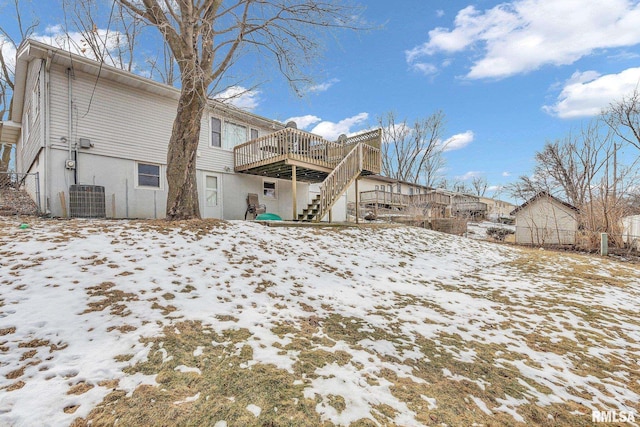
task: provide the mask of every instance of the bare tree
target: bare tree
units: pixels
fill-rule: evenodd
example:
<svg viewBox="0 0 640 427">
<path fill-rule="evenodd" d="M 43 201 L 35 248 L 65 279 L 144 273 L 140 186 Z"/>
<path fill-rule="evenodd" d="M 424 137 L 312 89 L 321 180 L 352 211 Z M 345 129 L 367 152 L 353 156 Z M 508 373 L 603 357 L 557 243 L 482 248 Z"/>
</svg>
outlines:
<svg viewBox="0 0 640 427">
<path fill-rule="evenodd" d="M 134 57 L 139 36 L 144 24 L 141 18 L 132 14 L 121 3 L 113 2 L 109 12 L 105 17 L 104 4 L 99 0 L 63 0 L 63 9 L 65 13 L 66 23 L 63 48 L 75 51 L 83 55 L 127 71 L 132 71 L 135 62 Z M 71 37 L 76 31 L 79 37 Z"/>
<path fill-rule="evenodd" d="M 24 19 L 22 10 L 20 0 L 14 0 L 12 4 L 15 20 L 18 32 L 15 37 L 4 27 L 0 25 L 0 120 L 4 120 L 6 115 L 10 115 L 11 109 L 11 98 L 13 94 L 15 78 L 15 59 L 13 56 L 17 50 L 18 45 L 21 40 L 31 35 L 38 24 L 38 20 L 32 19 L 28 24 Z M 9 167 L 13 150 L 13 146 L 9 144 L 2 144 L 0 147 L 0 172 L 6 172 Z M 5 12 L 4 16 L 8 16 Z"/>
<path fill-rule="evenodd" d="M 417 183 L 421 181 L 422 185 L 433 186 L 440 177 L 439 172 L 445 163 L 442 156 L 441 137 L 444 130 L 445 121 L 444 112 L 438 111 L 424 119 L 416 120 L 411 127 L 406 120 L 398 122 L 393 111 L 378 119 L 380 126 L 383 130 L 382 145 L 382 172 L 385 176 L 404 181 Z"/>
<path fill-rule="evenodd" d="M 487 190 L 488 186 L 488 182 L 486 177 L 482 176 L 474 176 L 471 180 L 471 186 L 473 189 L 474 193 L 478 196 L 483 197 L 485 194 Z"/>
<path fill-rule="evenodd" d="M 546 143 L 542 150 L 535 155 L 536 165 L 534 171 L 535 180 L 529 182 L 539 190 L 544 190 L 556 195 L 577 207 L 583 205 L 591 196 L 590 191 L 595 178 L 601 171 L 605 165 L 609 155 L 612 142 L 611 133 L 604 131 L 597 121 L 589 123 L 577 136 L 570 134 L 563 139 Z"/>
<path fill-rule="evenodd" d="M 638 189 L 638 158 L 632 165 L 622 165 L 616 157 L 621 144 L 614 139 L 614 133 L 600 121 L 596 120 L 587 125 L 578 135 L 569 135 L 563 139 L 545 145 L 542 151 L 536 153 L 534 172 L 530 177 L 522 177 L 515 183 L 509 186 L 510 193 L 517 198 L 528 199 L 541 191 L 545 191 L 567 201 L 580 210 L 579 219 L 584 231 L 583 244 L 593 247 L 597 244 L 600 232 L 609 233 L 612 244 L 621 244 L 620 219 L 629 213 L 634 189 Z"/>
<path fill-rule="evenodd" d="M 313 0 L 237 0 L 226 2 L 219 0 L 116 0 L 133 14 L 157 29 L 176 61 L 180 74 L 181 93 L 168 149 L 167 165 L 168 194 L 166 215 L 168 219 L 187 219 L 200 217 L 196 179 L 196 155 L 202 116 L 205 110 L 210 87 L 214 87 L 221 82 L 242 54 L 251 53 L 274 59 L 279 70 L 294 88 L 304 79 L 306 66 L 314 58 L 319 46 L 318 30 L 333 28 L 357 28 L 353 23 L 354 9 L 336 0 L 317 1 Z"/>
<path fill-rule="evenodd" d="M 634 146 L 640 150 L 640 93 L 637 87 L 630 95 L 624 97 L 620 100 L 611 104 L 608 109 L 603 112 L 602 117 L 607 124 L 616 135 L 624 141 Z"/>
<path fill-rule="evenodd" d="M 23 14 L 23 9 L 19 0 L 13 0 L 13 13 L 17 27 L 17 34 L 10 33 L 5 27 L 0 25 L 0 120 L 4 120 L 5 115 L 11 111 L 10 99 L 13 93 L 15 76 L 15 71 L 14 56 L 20 42 L 31 35 L 39 23 L 36 19 L 32 19 L 29 23 L 25 22 Z M 2 14 L 7 17 L 7 12 Z"/>
</svg>

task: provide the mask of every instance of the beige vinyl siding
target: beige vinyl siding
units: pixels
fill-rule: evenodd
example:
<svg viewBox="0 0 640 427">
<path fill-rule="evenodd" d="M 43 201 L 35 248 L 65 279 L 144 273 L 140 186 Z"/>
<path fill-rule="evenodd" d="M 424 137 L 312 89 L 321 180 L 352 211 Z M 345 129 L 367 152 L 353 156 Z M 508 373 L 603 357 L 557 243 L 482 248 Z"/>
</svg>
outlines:
<svg viewBox="0 0 640 427">
<path fill-rule="evenodd" d="M 43 144 L 41 130 L 42 110 L 41 105 L 42 95 L 39 91 L 39 79 L 42 62 L 36 60 L 29 63 L 27 82 L 25 89 L 24 106 L 22 120 L 22 141 L 23 147 L 21 151 L 21 164 L 23 168 L 30 168 Z"/>
<path fill-rule="evenodd" d="M 569 244 L 574 244 L 577 225 L 576 212 L 561 204 L 549 198 L 540 198 L 516 213 L 516 242 L 520 244 L 548 245 Z"/>
<path fill-rule="evenodd" d="M 89 138 L 94 145 L 90 150 L 91 154 L 165 163 L 168 143 L 177 104 L 175 100 L 149 93 L 111 81 L 75 71 L 75 76 L 72 80 L 73 114 L 73 131 L 74 144 L 80 138 Z M 51 134 L 53 144 L 60 144 L 60 137 L 68 137 L 68 82 L 65 68 L 54 66 L 51 75 Z"/>
<path fill-rule="evenodd" d="M 72 82 L 74 127 L 73 133 L 76 141 L 80 138 L 89 138 L 94 145 L 89 151 L 93 154 L 166 164 L 167 149 L 177 106 L 177 100 L 126 86 L 120 83 L 99 78 L 96 85 L 96 77 L 77 71 Z M 52 109 L 51 125 L 52 142 L 57 145 L 61 145 L 60 138 L 68 135 L 68 85 L 66 71 L 63 67 L 52 67 Z M 202 116 L 197 162 L 197 169 L 222 172 L 233 168 L 233 151 L 210 147 L 210 123 L 211 111 L 207 110 Z M 250 129 L 259 129 L 261 136 L 272 131 L 234 119 L 233 122 L 243 125 Z M 221 115 L 215 115 L 223 120 L 223 126 L 229 119 Z"/>
</svg>

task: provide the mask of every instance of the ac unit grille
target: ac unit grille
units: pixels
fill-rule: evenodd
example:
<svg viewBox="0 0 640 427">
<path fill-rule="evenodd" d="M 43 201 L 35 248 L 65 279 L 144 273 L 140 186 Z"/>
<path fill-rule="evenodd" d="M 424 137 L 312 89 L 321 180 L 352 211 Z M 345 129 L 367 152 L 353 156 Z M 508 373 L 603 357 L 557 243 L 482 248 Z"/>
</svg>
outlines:
<svg viewBox="0 0 640 427">
<path fill-rule="evenodd" d="M 106 217 L 105 202 L 105 191 L 103 186 L 89 185 L 71 185 L 69 190 L 70 198 L 70 216 L 77 218 L 102 218 Z"/>
</svg>

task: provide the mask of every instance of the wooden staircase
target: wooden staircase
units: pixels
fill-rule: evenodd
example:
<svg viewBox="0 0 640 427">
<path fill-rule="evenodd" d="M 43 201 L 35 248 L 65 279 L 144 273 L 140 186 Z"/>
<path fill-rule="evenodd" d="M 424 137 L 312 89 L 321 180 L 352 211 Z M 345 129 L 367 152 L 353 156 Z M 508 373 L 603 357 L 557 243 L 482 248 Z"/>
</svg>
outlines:
<svg viewBox="0 0 640 427">
<path fill-rule="evenodd" d="M 336 202 L 344 193 L 347 189 L 361 174 L 379 169 L 379 156 L 376 156 L 375 148 L 363 142 L 358 142 L 349 152 L 320 185 L 320 194 L 314 198 L 298 217 L 298 221 L 315 222 L 319 222 L 331 209 Z"/>
<path fill-rule="evenodd" d="M 320 200 L 321 196 L 317 194 L 313 199 L 303 211 L 303 213 L 298 215 L 297 221 L 309 222 L 313 221 L 317 216 L 320 209 Z"/>
</svg>

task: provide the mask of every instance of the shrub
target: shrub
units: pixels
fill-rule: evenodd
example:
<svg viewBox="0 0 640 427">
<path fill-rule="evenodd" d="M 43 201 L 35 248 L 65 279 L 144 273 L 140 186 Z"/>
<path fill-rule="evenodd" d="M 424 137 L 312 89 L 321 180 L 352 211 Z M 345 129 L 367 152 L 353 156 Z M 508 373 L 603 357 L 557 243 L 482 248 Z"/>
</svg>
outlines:
<svg viewBox="0 0 640 427">
<path fill-rule="evenodd" d="M 487 237 L 488 236 L 499 241 L 504 241 L 507 235 L 513 234 L 515 233 L 513 230 L 504 228 L 496 227 L 491 227 L 486 230 Z"/>
</svg>

